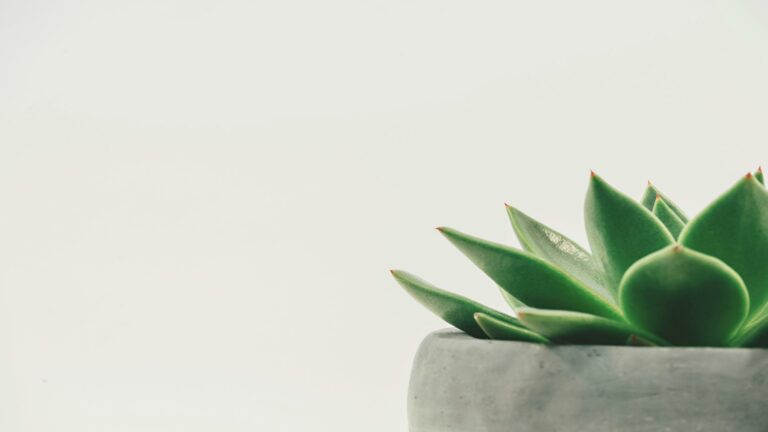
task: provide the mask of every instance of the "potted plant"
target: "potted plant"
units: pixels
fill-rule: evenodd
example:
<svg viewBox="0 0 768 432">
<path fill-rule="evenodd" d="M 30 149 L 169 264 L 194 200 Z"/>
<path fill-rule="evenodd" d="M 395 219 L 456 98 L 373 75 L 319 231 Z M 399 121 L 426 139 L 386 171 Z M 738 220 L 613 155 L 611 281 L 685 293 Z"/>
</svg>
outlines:
<svg viewBox="0 0 768 432">
<path fill-rule="evenodd" d="M 690 221 L 679 207 L 649 183 L 641 202 L 634 201 L 592 173 L 585 204 L 585 223 L 591 253 L 565 236 L 512 207 L 506 209 L 522 250 L 480 239 L 447 227 L 438 230 L 497 284 L 515 316 L 488 308 L 464 297 L 440 289 L 409 273 L 393 270 L 396 281 L 419 302 L 461 331 L 438 331 L 424 339 L 414 362 L 409 389 L 408 414 L 411 432 L 584 431 L 768 431 L 768 349 L 768 291 L 768 197 L 761 170 L 744 177 Z"/>
</svg>

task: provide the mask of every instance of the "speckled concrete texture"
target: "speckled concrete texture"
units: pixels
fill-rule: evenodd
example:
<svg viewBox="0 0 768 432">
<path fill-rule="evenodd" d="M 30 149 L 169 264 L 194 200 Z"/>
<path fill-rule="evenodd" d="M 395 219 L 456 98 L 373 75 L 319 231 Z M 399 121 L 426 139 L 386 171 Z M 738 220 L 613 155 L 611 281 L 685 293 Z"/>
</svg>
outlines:
<svg viewBox="0 0 768 432">
<path fill-rule="evenodd" d="M 426 337 L 419 349 L 414 362 L 408 397 L 408 418 L 411 432 L 652 432 L 763 432 L 768 431 L 768 349 L 610 347 L 602 346 L 548 346 L 518 342 L 476 340 L 453 330 L 441 330 Z"/>
</svg>

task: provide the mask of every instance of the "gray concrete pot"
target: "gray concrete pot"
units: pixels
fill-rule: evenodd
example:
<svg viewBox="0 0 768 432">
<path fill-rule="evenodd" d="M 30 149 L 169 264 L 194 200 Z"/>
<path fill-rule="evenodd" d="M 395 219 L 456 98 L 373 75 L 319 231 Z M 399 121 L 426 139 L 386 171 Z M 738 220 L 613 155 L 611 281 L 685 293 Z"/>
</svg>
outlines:
<svg viewBox="0 0 768 432">
<path fill-rule="evenodd" d="M 765 432 L 768 428 L 768 349 L 662 348 L 608 346 L 548 346 L 518 342 L 477 340 L 456 331 L 444 330 L 430 334 L 422 343 L 415 358 L 409 388 L 408 411 L 410 432 L 561 432 L 712 431 Z"/>
</svg>

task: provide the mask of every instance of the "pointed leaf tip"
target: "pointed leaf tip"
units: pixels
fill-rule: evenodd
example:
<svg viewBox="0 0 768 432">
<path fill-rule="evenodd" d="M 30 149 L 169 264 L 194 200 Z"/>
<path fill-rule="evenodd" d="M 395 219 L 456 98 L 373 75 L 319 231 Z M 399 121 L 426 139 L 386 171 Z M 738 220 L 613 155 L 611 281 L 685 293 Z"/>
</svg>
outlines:
<svg viewBox="0 0 768 432">
<path fill-rule="evenodd" d="M 749 292 L 750 304 L 750 320 L 759 316 L 763 307 L 768 303 L 768 267 L 764 265 L 763 257 L 768 256 L 768 237 L 762 234 L 768 232 L 768 193 L 758 182 L 740 178 L 734 185 L 698 214 L 685 228 L 679 237 L 680 243 L 689 248 L 716 257 L 735 270 L 742 278 Z"/>
<path fill-rule="evenodd" d="M 760 165 L 757 170 L 753 175 L 756 180 L 762 185 L 764 186 L 765 184 L 764 174 Z"/>
<path fill-rule="evenodd" d="M 682 210 L 672 201 L 649 181 L 641 199 L 641 204 L 650 211 L 653 211 L 654 204 L 658 201 L 657 197 L 660 196 L 663 202 L 668 205 L 673 213 L 681 220 L 684 225 L 689 220 Z"/>
<path fill-rule="evenodd" d="M 475 321 L 474 314 L 480 312 L 512 326 L 520 326 L 519 320 L 501 312 L 494 310 L 463 296 L 443 290 L 416 276 L 404 271 L 395 271 L 394 276 L 399 285 L 418 302 L 448 323 L 470 335 L 477 338 L 487 338 L 486 334 Z"/>
<path fill-rule="evenodd" d="M 591 183 L 585 202 L 585 221 L 588 239 L 594 258 L 601 264 L 606 276 L 606 282 L 611 289 L 616 290 L 622 275 L 631 264 L 646 255 L 674 243 L 674 237 L 657 217 L 651 213 L 656 193 L 650 194 L 650 188 L 645 192 L 650 201 L 648 207 L 641 205 L 601 179 Z"/>
</svg>

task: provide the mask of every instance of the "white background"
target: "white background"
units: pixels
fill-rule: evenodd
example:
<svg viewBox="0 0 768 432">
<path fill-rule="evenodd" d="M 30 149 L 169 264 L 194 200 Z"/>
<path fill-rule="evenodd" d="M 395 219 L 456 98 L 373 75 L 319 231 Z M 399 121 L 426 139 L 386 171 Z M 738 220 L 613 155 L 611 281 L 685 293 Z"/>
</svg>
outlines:
<svg viewBox="0 0 768 432">
<path fill-rule="evenodd" d="M 68 1 L 0 0 L 0 430 L 5 432 L 204 431 L 404 431 L 406 391 L 411 359 L 422 336 L 443 325 L 397 287 L 386 270 L 393 267 L 410 270 L 444 287 L 501 308 L 495 287 L 431 228 L 443 224 L 499 241 L 514 242 L 502 204 L 510 203 L 583 242 L 581 207 L 590 169 L 637 197 L 649 178 L 693 214 L 768 156 L 768 8 L 756 1 L 395 1 Z"/>
</svg>

